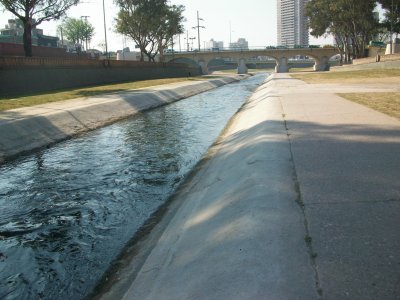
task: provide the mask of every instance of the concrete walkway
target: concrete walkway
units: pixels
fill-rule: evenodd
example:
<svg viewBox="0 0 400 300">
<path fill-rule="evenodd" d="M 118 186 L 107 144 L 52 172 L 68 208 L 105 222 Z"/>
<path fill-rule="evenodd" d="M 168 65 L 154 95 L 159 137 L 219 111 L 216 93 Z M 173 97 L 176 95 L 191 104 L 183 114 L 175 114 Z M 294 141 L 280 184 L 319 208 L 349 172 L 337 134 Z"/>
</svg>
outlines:
<svg viewBox="0 0 400 300">
<path fill-rule="evenodd" d="M 122 299 L 359 299 L 400 299 L 400 121 L 362 106 L 345 100 L 333 94 L 326 85 L 308 85 L 285 74 L 274 74 L 257 91 L 233 120 L 220 141 L 209 153 L 209 158 L 176 196 L 178 208 L 168 211 L 164 228 L 158 228 L 158 238 L 149 238 L 150 251 L 141 257 L 129 288 L 104 294 L 105 300 L 119 294 Z"/>
</svg>

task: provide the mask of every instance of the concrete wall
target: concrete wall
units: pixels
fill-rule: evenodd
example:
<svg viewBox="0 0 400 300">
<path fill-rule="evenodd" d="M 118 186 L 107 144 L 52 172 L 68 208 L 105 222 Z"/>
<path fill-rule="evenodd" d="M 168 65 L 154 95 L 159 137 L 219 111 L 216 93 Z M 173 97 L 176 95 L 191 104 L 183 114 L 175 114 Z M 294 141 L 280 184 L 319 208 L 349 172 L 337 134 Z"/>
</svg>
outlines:
<svg viewBox="0 0 400 300">
<path fill-rule="evenodd" d="M 392 54 L 396 54 L 400 53 L 400 44 L 396 43 L 392 43 Z M 386 48 L 386 52 L 385 53 L 386 55 L 390 55 L 391 54 L 390 51 L 391 51 L 390 47 L 390 43 L 389 43 Z"/>
<path fill-rule="evenodd" d="M 385 68 L 397 68 L 399 67 L 400 59 L 400 54 L 394 54 L 390 55 L 381 55 L 379 64 L 376 61 L 376 57 L 371 57 L 358 59 L 354 59 L 353 61 L 353 65 L 363 65 L 368 64 L 375 65 L 376 68 L 379 68 L 378 64 L 383 66 L 379 66 Z"/>
<path fill-rule="evenodd" d="M 30 92 L 35 93 L 70 88 L 133 81 L 164 78 L 183 77 L 201 75 L 200 68 L 189 67 L 183 64 L 166 64 L 142 62 L 111 61 L 91 60 L 75 60 L 51 58 L 28 58 L 16 57 L 12 58 L 0 57 L 0 96 L 11 95 L 18 95 L 22 91 L 25 93 Z"/>
<path fill-rule="evenodd" d="M 38 57 L 65 57 L 69 54 L 66 53 L 66 49 L 62 48 L 36 46 L 32 45 L 33 56 Z M 9 43 L 0 43 L 0 56 L 25 56 L 24 51 L 23 44 Z"/>
<path fill-rule="evenodd" d="M 379 54 L 381 56 L 385 55 L 386 48 L 371 46 L 369 46 L 368 49 L 368 57 L 372 57 L 374 58 Z"/>
</svg>

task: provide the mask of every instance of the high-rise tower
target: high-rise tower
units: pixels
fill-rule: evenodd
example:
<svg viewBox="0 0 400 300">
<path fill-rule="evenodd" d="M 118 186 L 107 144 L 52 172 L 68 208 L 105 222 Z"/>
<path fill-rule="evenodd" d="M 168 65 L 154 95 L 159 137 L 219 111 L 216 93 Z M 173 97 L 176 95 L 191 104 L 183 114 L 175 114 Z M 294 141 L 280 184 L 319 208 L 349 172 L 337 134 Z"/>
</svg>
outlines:
<svg viewBox="0 0 400 300">
<path fill-rule="evenodd" d="M 305 10 L 306 4 L 308 0 L 277 0 L 278 19 L 278 45 L 290 46 L 299 45 L 304 46 L 308 46 L 309 42 L 308 22 L 305 14 Z"/>
</svg>

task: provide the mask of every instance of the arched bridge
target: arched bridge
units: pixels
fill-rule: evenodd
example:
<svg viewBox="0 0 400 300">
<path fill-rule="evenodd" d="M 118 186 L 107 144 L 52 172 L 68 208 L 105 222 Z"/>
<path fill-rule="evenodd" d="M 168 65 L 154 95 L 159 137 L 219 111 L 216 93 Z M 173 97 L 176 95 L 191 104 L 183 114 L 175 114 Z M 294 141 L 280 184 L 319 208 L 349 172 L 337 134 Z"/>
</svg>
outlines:
<svg viewBox="0 0 400 300">
<path fill-rule="evenodd" d="M 219 58 L 230 58 L 235 60 L 238 64 L 238 73 L 241 74 L 247 73 L 246 61 L 251 58 L 258 57 L 270 57 L 276 60 L 275 72 L 280 73 L 284 73 L 289 71 L 289 66 L 288 62 L 289 58 L 297 56 L 307 56 L 315 60 L 314 71 L 329 71 L 329 59 L 335 55 L 340 53 L 338 49 L 333 47 L 328 48 L 295 48 L 291 49 L 287 48 L 281 49 L 243 50 L 245 49 L 237 50 L 207 51 L 201 52 L 196 51 L 190 52 L 182 52 L 164 53 L 164 61 L 169 62 L 184 58 L 192 60 L 200 65 L 204 74 L 208 74 L 208 64 L 211 60 Z"/>
</svg>

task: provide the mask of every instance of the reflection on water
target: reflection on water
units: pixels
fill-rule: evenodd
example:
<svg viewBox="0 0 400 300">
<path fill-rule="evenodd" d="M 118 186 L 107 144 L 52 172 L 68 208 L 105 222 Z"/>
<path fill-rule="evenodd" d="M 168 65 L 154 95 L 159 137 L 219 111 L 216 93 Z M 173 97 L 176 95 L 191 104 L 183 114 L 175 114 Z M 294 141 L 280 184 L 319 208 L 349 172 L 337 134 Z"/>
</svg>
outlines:
<svg viewBox="0 0 400 300">
<path fill-rule="evenodd" d="M 0 299 L 79 299 L 87 295 L 115 257 L 143 223 L 171 194 L 185 175 L 199 160 L 216 138 L 228 120 L 257 86 L 265 79 L 265 75 L 257 75 L 247 80 L 204 93 L 136 116 L 128 120 L 103 128 L 0 167 Z"/>
</svg>

